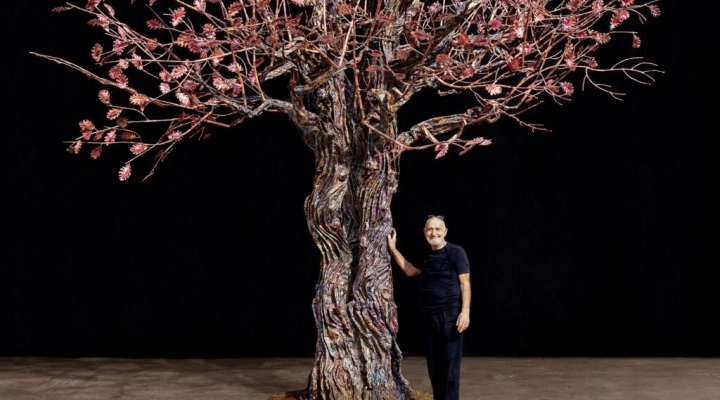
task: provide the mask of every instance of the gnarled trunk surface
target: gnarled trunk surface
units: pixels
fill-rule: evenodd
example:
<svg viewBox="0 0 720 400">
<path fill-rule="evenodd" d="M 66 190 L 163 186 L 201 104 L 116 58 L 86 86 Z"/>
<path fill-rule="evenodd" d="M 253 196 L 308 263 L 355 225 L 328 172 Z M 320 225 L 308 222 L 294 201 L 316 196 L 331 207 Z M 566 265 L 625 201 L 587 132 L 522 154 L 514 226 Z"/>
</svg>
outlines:
<svg viewBox="0 0 720 400">
<path fill-rule="evenodd" d="M 406 400 L 412 398 L 410 385 L 401 373 L 402 354 L 396 340 L 398 328 L 396 306 L 394 300 L 391 267 L 387 246 L 387 237 L 392 226 L 390 203 L 397 186 L 398 155 L 392 152 L 391 142 L 382 138 L 348 118 L 343 81 L 339 78 L 328 83 L 315 100 L 323 120 L 300 126 L 315 153 L 316 171 L 312 193 L 306 199 L 305 210 L 310 232 L 321 253 L 320 274 L 312 306 L 318 331 L 315 359 L 305 396 L 310 399 L 365 400 Z M 396 121 L 393 115 L 377 128 L 394 135 L 396 131 Z"/>
</svg>

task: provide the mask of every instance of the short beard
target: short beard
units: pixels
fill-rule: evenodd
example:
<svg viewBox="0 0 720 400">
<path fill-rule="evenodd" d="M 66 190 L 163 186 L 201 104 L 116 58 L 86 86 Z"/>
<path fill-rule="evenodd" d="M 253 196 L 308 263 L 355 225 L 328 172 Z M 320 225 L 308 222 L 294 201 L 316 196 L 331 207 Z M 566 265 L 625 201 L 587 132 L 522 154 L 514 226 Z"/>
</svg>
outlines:
<svg viewBox="0 0 720 400">
<path fill-rule="evenodd" d="M 433 238 L 431 239 L 427 239 L 428 243 L 431 245 L 437 246 L 442 244 L 444 241 L 444 239 L 442 238 Z"/>
</svg>

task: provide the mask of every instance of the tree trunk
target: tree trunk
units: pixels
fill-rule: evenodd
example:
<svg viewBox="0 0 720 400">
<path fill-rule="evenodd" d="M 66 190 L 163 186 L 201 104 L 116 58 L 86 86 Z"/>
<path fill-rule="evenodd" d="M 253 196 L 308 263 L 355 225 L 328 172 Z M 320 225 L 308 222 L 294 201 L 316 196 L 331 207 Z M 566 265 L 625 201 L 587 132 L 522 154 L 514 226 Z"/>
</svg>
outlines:
<svg viewBox="0 0 720 400">
<path fill-rule="evenodd" d="M 396 187 L 395 169 L 388 153 L 379 154 L 377 166 L 370 162 L 350 170 L 344 163 L 334 157 L 319 157 L 317 174 L 313 192 L 307 199 L 305 208 L 311 233 L 321 252 L 321 271 L 312 306 L 318 331 L 315 360 L 309 380 L 309 391 L 311 399 L 410 399 L 410 386 L 400 373 L 402 355 L 396 341 L 397 326 L 397 311 L 394 301 L 391 268 L 387 247 L 387 236 L 391 228 L 390 199 Z"/>
<path fill-rule="evenodd" d="M 314 364 L 310 374 L 305 397 L 315 400 L 407 400 L 412 398 L 410 386 L 401 373 L 402 354 L 397 344 L 397 311 L 394 299 L 390 257 L 387 248 L 387 237 L 392 227 L 390 203 L 397 186 L 398 158 L 390 149 L 390 143 L 347 121 L 344 106 L 342 84 L 323 93 L 329 93 L 325 102 L 321 97 L 316 104 L 327 105 L 322 123 L 303 130 L 307 134 L 312 131 L 312 147 L 315 152 L 316 171 L 312 193 L 306 199 L 305 210 L 310 232 L 321 253 L 320 275 L 312 305 L 318 333 Z M 394 116 L 382 129 L 396 131 Z"/>
</svg>

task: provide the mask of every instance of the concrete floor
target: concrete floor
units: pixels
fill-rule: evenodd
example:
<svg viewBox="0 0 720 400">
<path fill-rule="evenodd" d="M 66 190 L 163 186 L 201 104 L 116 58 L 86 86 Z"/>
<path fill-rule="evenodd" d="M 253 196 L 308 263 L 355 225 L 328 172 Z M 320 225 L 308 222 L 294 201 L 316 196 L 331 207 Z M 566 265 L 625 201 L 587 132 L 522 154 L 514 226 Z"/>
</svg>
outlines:
<svg viewBox="0 0 720 400">
<path fill-rule="evenodd" d="M 303 388 L 312 363 L 311 359 L 274 358 L 206 359 L 119 359 L 97 358 L 64 359 L 50 358 L 0 358 L 0 400 L 94 400 L 117 399 L 162 400 L 263 400 L 280 393 Z M 473 358 L 465 357 L 462 364 L 461 400 L 720 400 L 720 359 L 714 358 Z M 416 390 L 431 391 L 423 358 L 409 357 L 403 361 L 403 374 Z"/>
</svg>

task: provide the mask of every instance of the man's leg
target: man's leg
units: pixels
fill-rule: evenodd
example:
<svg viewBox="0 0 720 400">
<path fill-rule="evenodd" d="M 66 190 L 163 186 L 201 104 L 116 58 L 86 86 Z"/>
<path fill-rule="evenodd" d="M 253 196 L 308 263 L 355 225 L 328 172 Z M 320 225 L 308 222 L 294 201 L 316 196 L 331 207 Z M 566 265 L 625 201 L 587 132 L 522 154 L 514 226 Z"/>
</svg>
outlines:
<svg viewBox="0 0 720 400">
<path fill-rule="evenodd" d="M 426 345 L 426 357 L 428 372 L 432 387 L 434 400 L 445 400 L 447 384 L 447 348 L 445 344 L 444 331 L 445 320 L 443 311 L 435 313 L 427 313 L 423 315 L 423 320 Z"/>
<path fill-rule="evenodd" d="M 447 368 L 446 373 L 446 392 L 445 397 L 441 400 L 459 400 L 460 373 L 460 369 L 462 354 L 462 334 L 458 332 L 457 328 L 455 325 L 459 311 L 458 309 L 447 310 L 445 317 L 445 329 L 446 363 Z"/>
</svg>

